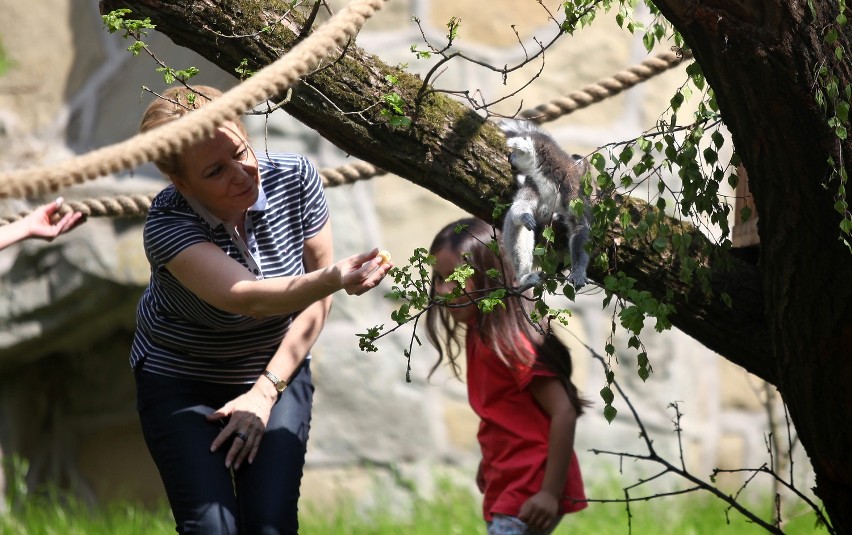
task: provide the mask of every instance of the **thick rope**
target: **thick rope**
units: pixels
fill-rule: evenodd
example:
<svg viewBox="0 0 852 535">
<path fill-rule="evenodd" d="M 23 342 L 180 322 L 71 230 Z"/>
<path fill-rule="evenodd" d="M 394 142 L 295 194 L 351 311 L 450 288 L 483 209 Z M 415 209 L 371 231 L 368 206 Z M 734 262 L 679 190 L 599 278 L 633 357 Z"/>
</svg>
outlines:
<svg viewBox="0 0 852 535">
<path fill-rule="evenodd" d="M 540 123 L 548 122 L 613 96 L 677 66 L 690 57 L 692 53 L 674 52 L 665 52 L 643 61 L 639 64 L 626 69 L 563 97 L 529 110 L 521 111 L 521 116 Z M 91 217 L 145 216 L 150 205 L 152 196 L 136 196 L 133 204 L 125 200 L 129 197 L 119 196 L 114 206 L 121 205 L 123 212 L 108 212 L 99 208 L 109 202 L 106 198 L 67 202 L 61 209 L 60 214 L 75 209 Z M 385 171 L 363 161 L 359 161 L 336 168 L 326 168 L 319 171 L 324 187 L 330 187 L 351 184 L 386 174 Z M 0 226 L 24 217 L 27 212 L 7 219 L 0 219 Z M 0 199 L 4 196 L 0 186 Z M 209 105 L 198 112 L 203 112 Z M 35 169 L 31 174 L 38 174 Z M 0 173 L 0 181 L 4 177 Z"/>
<path fill-rule="evenodd" d="M 319 171 L 324 187 L 334 187 L 348 184 L 386 174 L 386 171 L 380 169 L 368 163 L 362 161 L 358 161 L 350 164 L 335 168 L 324 168 Z"/>
<path fill-rule="evenodd" d="M 522 117 L 538 123 L 548 122 L 611 97 L 681 64 L 686 59 L 691 58 L 691 52 L 664 52 L 643 61 L 639 64 L 619 72 L 611 77 L 600 80 L 579 90 L 532 109 L 520 112 Z"/>
<path fill-rule="evenodd" d="M 366 21 L 387 0 L 354 0 L 285 55 L 195 113 L 188 114 L 177 120 L 119 143 L 93 151 L 68 161 L 51 166 L 0 173 L 0 198 L 13 197 L 42 197 L 47 193 L 105 175 L 136 167 L 144 163 L 164 158 L 209 135 L 224 122 L 235 120 L 258 103 L 281 93 L 314 68 L 338 46 L 342 46 L 357 33 Z"/>
<path fill-rule="evenodd" d="M 140 217 L 145 215 L 150 207 L 154 195 L 118 195 L 114 196 L 80 200 L 65 200 L 58 211 L 59 216 L 69 212 L 80 212 L 87 217 Z M 0 219 L 0 226 L 14 222 L 24 218 L 31 212 L 24 212 L 19 214 Z"/>
</svg>

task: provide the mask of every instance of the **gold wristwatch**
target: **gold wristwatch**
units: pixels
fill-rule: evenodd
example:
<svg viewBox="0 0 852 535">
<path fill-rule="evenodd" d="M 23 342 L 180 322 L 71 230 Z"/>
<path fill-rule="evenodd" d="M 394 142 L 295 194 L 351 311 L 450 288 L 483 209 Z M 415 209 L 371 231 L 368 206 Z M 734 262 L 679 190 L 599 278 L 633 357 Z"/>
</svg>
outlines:
<svg viewBox="0 0 852 535">
<path fill-rule="evenodd" d="M 283 392 L 287 387 L 287 382 L 279 379 L 275 374 L 268 370 L 264 370 L 263 375 L 269 379 L 273 384 L 276 389 L 279 393 Z"/>
</svg>

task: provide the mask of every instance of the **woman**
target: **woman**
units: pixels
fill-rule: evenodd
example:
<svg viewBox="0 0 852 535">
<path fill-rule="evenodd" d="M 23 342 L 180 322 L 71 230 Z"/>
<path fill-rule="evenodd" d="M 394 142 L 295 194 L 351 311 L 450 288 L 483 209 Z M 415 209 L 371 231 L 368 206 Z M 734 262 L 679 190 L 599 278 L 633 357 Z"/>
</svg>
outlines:
<svg viewBox="0 0 852 535">
<path fill-rule="evenodd" d="M 478 434 L 482 458 L 476 478 L 479 489 L 483 492 L 483 513 L 489 535 L 543 535 L 552 533 L 565 514 L 586 508 L 583 480 L 573 446 L 577 420 L 585 404 L 571 380 L 572 366 L 570 352 L 546 327 L 532 328 L 526 298 L 516 295 L 507 297 L 486 314 L 475 303 L 515 279 L 513 272 L 489 246 L 492 241 L 492 228 L 479 219 L 466 218 L 445 226 L 434 239 L 429 253 L 436 258 L 430 297 L 447 296 L 446 306 L 432 307 L 427 312 L 427 335 L 440 354 L 433 373 L 446 355 L 456 376 L 460 375 L 460 335 L 464 333 L 468 396 L 472 409 L 481 418 Z M 474 269 L 463 288 L 449 279 L 454 270 L 464 264 Z"/>
<path fill-rule="evenodd" d="M 144 229 L 144 245 L 151 267 L 151 280 L 139 303 L 131 360 L 137 383 L 138 409 L 144 437 L 159 471 L 180 533 L 298 533 L 297 504 L 311 413 L 312 391 L 309 351 L 324 325 L 333 293 L 341 289 L 357 295 L 377 286 L 392 266 L 378 258 L 376 250 L 332 263 L 332 239 L 326 201 L 317 171 L 305 158 L 291 153 L 258 157 L 249 145 L 242 122 L 230 122 L 173 157 L 155 163 L 172 183 L 154 198 Z M 198 109 L 222 93 L 212 87 L 172 87 L 146 109 L 139 128 L 143 133 Z"/>
</svg>

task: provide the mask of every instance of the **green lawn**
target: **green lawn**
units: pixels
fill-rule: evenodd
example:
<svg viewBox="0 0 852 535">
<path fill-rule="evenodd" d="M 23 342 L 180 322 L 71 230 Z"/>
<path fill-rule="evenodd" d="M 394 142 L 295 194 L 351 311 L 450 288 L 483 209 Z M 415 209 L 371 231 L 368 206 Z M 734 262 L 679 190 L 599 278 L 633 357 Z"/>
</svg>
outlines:
<svg viewBox="0 0 852 535">
<path fill-rule="evenodd" d="M 320 508 L 305 507 L 301 514 L 302 533 L 308 535 L 422 535 L 485 534 L 484 525 L 480 516 L 478 499 L 465 490 L 444 485 L 433 501 L 417 501 L 404 513 L 382 510 L 359 514 L 351 504 L 342 504 L 335 508 Z M 730 512 L 730 524 L 726 520 L 724 503 L 691 495 L 632 504 L 632 533 L 628 528 L 628 518 L 624 504 L 591 504 L 586 510 L 566 517 L 555 533 L 559 535 L 591 534 L 680 535 L 722 534 L 739 535 L 766 533 L 735 512 Z M 115 504 L 93 511 L 66 498 L 64 506 L 55 498 L 30 499 L 14 506 L 5 514 L 0 514 L 0 535 L 143 535 L 175 533 L 170 513 L 165 505 L 151 511 L 127 504 Z M 784 526 L 784 533 L 797 534 L 826 533 L 814 527 L 814 514 L 802 514 Z"/>
</svg>

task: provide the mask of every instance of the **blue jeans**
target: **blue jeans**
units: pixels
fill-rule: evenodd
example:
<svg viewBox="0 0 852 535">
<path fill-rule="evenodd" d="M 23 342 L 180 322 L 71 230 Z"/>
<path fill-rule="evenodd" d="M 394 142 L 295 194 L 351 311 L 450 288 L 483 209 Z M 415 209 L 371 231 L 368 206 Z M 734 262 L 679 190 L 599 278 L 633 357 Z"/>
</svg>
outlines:
<svg viewBox="0 0 852 535">
<path fill-rule="evenodd" d="M 494 514 L 491 521 L 487 523 L 487 535 L 549 535 L 555 530 L 559 523 L 561 516 L 557 519 L 552 528 L 546 531 L 541 531 L 528 527 L 523 521 L 516 517 L 507 515 L 498 514 Z"/>
<path fill-rule="evenodd" d="M 222 422 L 208 422 L 205 417 L 236 397 L 250 389 L 251 385 L 226 385 L 166 377 L 136 369 L 137 407 L 145 441 L 162 478 L 179 533 L 228 534 L 298 534 L 297 505 L 310 423 L 313 388 L 308 359 L 274 406 L 256 457 L 252 464 L 244 463 L 233 474 L 225 468 L 225 457 L 230 445 L 228 441 L 214 453 L 210 453 L 210 445 L 223 426 Z"/>
</svg>

